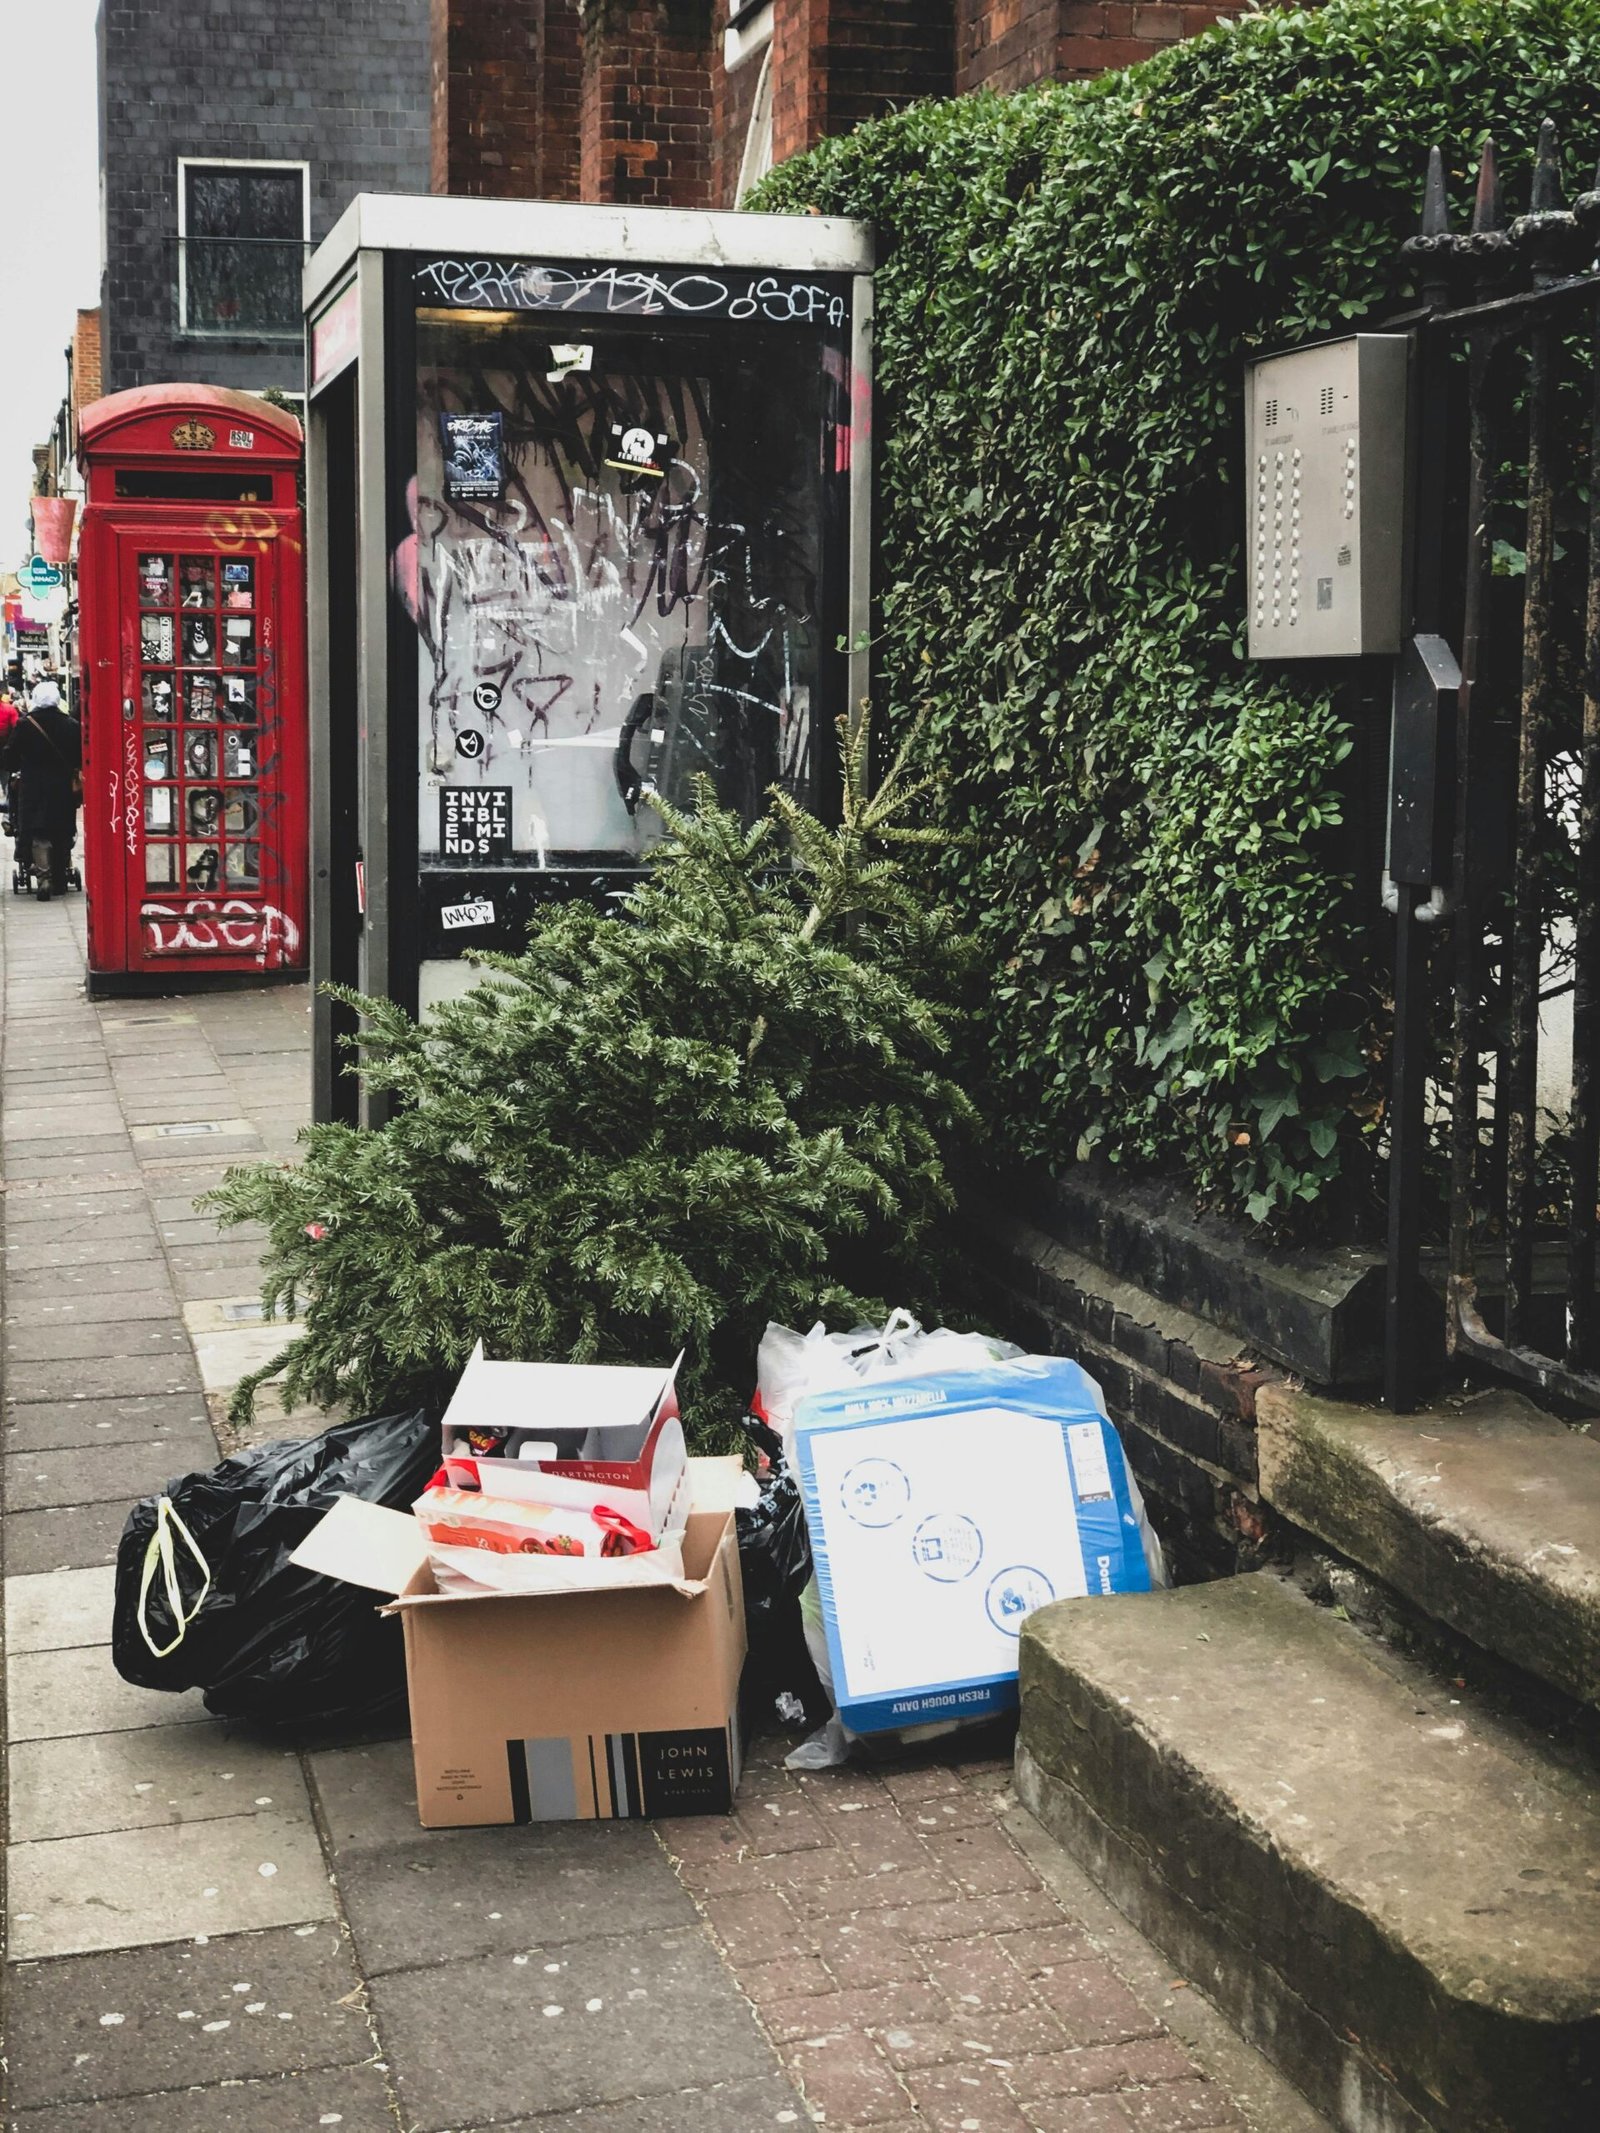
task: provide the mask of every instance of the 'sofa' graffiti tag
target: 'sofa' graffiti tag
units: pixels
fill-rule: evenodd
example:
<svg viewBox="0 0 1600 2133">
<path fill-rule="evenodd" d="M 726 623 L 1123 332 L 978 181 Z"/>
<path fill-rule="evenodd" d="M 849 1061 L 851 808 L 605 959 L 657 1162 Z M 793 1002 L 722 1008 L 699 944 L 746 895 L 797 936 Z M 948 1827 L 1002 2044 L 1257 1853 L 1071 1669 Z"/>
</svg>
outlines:
<svg viewBox="0 0 1600 2133">
<path fill-rule="evenodd" d="M 256 905 L 234 898 L 222 902 L 198 897 L 177 906 L 147 902 L 140 909 L 152 955 L 188 951 L 235 955 L 250 954 L 261 967 L 280 967 L 289 962 L 299 948 L 299 927 L 285 914 L 272 905 Z"/>
</svg>

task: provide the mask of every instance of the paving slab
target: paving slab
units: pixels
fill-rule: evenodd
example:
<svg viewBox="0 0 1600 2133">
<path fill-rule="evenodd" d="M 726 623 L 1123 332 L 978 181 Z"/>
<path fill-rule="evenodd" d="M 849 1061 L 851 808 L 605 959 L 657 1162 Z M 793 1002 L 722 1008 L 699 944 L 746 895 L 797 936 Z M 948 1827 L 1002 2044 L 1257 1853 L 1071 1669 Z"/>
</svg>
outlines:
<svg viewBox="0 0 1600 2133">
<path fill-rule="evenodd" d="M 636 2101 L 729 2080 L 772 2078 L 778 2071 L 773 2049 L 703 1934 L 695 1928 L 677 1932 L 643 1932 L 577 1943 L 543 1942 L 523 1951 L 523 1963 L 507 1954 L 374 1978 L 370 1990 L 380 2036 L 388 2040 L 404 2121 L 422 2133 L 598 2104 Z M 486 2035 L 496 2039 L 492 2053 L 482 2047 Z"/>
<path fill-rule="evenodd" d="M 139 1268 L 101 1270 L 130 1276 L 126 1283 L 91 1284 L 81 1280 L 71 1285 L 59 1280 L 41 1280 L 37 1274 L 6 1282 L 6 1325 L 13 1330 L 36 1328 L 66 1329 L 85 1326 L 146 1324 L 179 1317 L 177 1299 L 163 1268 L 149 1263 Z"/>
<path fill-rule="evenodd" d="M 215 1303 L 188 1303 L 182 1308 L 203 1386 L 207 1392 L 229 1392 L 248 1376 L 272 1362 L 305 1329 L 299 1322 L 275 1320 L 218 1327 L 205 1325 L 203 1321 L 217 1312 Z"/>
<path fill-rule="evenodd" d="M 196 2084 L 258 2079 L 366 2061 L 373 2051 L 350 1950 L 335 1924 L 217 1937 L 202 1945 L 168 1945 L 13 1966 L 9 1977 L 8 2038 L 12 2064 L 11 2104 L 21 2109 L 182 2089 Z"/>
<path fill-rule="evenodd" d="M 140 1443 L 155 1437 L 178 1438 L 194 1427 L 207 1425 L 207 1411 L 201 1394 L 191 1394 L 45 1400 L 5 1406 L 4 1450 L 15 1453 L 123 1443 Z"/>
<path fill-rule="evenodd" d="M 86 1176 L 114 1178 L 137 1174 L 138 1159 L 130 1143 L 119 1135 L 117 1148 L 91 1153 L 77 1151 L 69 1155 L 10 1154 L 4 1164 L 7 1183 L 47 1180 L 79 1182 Z"/>
<path fill-rule="evenodd" d="M 4 1578 L 5 1651 L 10 1655 L 60 1650 L 108 1643 L 110 1635 L 115 1580 L 113 1568 L 94 1568 Z"/>
<path fill-rule="evenodd" d="M 141 1320 L 98 1321 L 79 1314 L 71 1322 L 51 1325 L 12 1322 L 0 1349 L 9 1363 L 44 1363 L 115 1358 L 138 1360 L 159 1356 L 188 1354 L 188 1341 L 178 1317 Z"/>
<path fill-rule="evenodd" d="M 138 1393 L 184 1393 L 199 1390 L 199 1378 L 191 1355 L 185 1354 L 132 1355 L 119 1358 L 76 1358 L 59 1362 L 20 1362 L 12 1365 L 7 1374 L 9 1396 L 14 1401 L 79 1397 L 101 1398 Z"/>
<path fill-rule="evenodd" d="M 8 1574 L 31 1574 L 101 1565 L 114 1562 L 128 1507 L 114 1502 L 15 1514 L 4 1519 L 4 1565 Z"/>
<path fill-rule="evenodd" d="M 648 1825 L 626 1821 L 426 1832 L 416 1822 L 409 1741 L 314 1753 L 307 1759 L 362 1966 L 368 1975 L 413 1964 L 421 1946 L 446 1959 L 524 1951 L 535 1941 L 557 1937 L 566 1940 L 693 1924 L 694 1909 Z"/>
<path fill-rule="evenodd" d="M 366 2065 L 319 2070 L 275 2081 L 200 2087 L 97 2104 L 51 2105 L 44 2110 L 20 2112 L 10 2121 L 16 2133 L 331 2133 L 395 2133 L 395 2120 L 381 2073 Z"/>
<path fill-rule="evenodd" d="M 7 1668 L 6 1697 L 9 1739 L 13 1742 L 108 1732 L 128 1728 L 196 1722 L 207 1717 L 198 1691 L 172 1692 L 140 1688 L 123 1680 L 114 1669 L 108 1644 L 63 1650 L 15 1654 Z"/>
<path fill-rule="evenodd" d="M 334 1918 L 336 1907 L 310 1814 L 273 1809 L 207 1821 L 14 1845 L 8 1854 L 12 1961 L 124 1948 Z"/>
<path fill-rule="evenodd" d="M 672 2096 L 651 2096 L 647 2101 L 586 2108 L 472 2130 L 476 2133 L 761 2133 L 765 2130 L 809 2125 L 811 2120 L 798 2095 L 782 2076 L 691 2090 Z M 1124 2127 L 1114 2125 L 1107 2133 L 1124 2133 Z"/>
<path fill-rule="evenodd" d="M 7 1454 L 4 1460 L 6 1500 L 15 1513 L 99 1502 L 119 1502 L 127 1506 L 175 1477 L 215 1465 L 215 1443 L 208 1425 L 193 1424 L 134 1443 L 110 1443 L 75 1449 Z"/>
<path fill-rule="evenodd" d="M 121 1268 L 134 1264 L 160 1264 L 161 1247 L 153 1222 L 142 1220 L 123 1224 L 113 1221 L 97 1232 L 93 1225 L 84 1225 L 80 1231 L 60 1231 L 44 1223 L 32 1229 L 12 1230 L 11 1240 L 5 1248 L 6 1273 L 90 1270 L 102 1266 Z"/>
<path fill-rule="evenodd" d="M 213 1721 L 13 1743 L 10 1750 L 9 1835 L 12 1843 L 211 1820 L 273 1806 L 296 1810 L 306 1798 L 299 1762 L 289 1749 L 251 1738 Z"/>
<path fill-rule="evenodd" d="M 45 1226 L 64 1238 L 82 1238 L 90 1234 L 123 1237 L 152 1233 L 154 1226 L 144 1192 L 123 1190 L 119 1188 L 91 1194 L 75 1190 L 9 1189 L 4 1200 L 7 1242 L 38 1242 L 30 1233 Z"/>
</svg>

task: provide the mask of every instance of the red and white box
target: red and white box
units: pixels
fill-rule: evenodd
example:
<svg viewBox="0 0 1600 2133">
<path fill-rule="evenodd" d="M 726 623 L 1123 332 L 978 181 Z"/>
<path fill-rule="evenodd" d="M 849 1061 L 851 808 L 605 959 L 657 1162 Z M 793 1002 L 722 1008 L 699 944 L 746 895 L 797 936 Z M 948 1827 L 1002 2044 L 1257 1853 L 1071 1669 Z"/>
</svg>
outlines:
<svg viewBox="0 0 1600 2133">
<path fill-rule="evenodd" d="M 467 1362 L 442 1422 L 443 1478 L 451 1489 L 586 1513 L 601 1505 L 658 1540 L 669 1525 L 680 1523 L 687 1458 L 674 1384 L 682 1355 L 670 1366 L 577 1365 L 486 1360 L 480 1342 Z M 472 1451 L 468 1432 L 507 1431 L 504 1447 L 490 1456 Z"/>
</svg>

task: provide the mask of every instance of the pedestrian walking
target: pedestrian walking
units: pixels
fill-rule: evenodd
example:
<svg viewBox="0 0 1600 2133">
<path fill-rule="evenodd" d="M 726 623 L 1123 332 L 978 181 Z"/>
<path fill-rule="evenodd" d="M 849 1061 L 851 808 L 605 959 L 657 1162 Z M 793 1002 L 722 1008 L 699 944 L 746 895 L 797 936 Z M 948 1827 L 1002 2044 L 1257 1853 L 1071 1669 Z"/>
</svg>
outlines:
<svg viewBox="0 0 1600 2133">
<path fill-rule="evenodd" d="M 82 742 L 79 728 L 61 707 L 60 692 L 55 682 L 43 679 L 34 687 L 27 707 L 0 742 L 0 770 L 11 778 L 13 832 L 21 852 L 29 857 L 35 878 L 38 901 L 67 890 L 81 789 Z"/>
<path fill-rule="evenodd" d="M 21 717 L 21 708 L 8 680 L 0 680 L 0 750 Z M 11 802 L 11 780 L 8 772 L 0 767 L 0 827 L 8 837 L 12 833 Z"/>
</svg>

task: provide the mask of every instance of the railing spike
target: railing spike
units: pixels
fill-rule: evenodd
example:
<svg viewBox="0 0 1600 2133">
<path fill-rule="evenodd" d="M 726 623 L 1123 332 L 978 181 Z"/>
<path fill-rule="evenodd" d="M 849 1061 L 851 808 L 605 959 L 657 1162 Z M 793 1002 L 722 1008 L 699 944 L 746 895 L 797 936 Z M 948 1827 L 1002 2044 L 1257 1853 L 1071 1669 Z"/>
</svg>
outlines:
<svg viewBox="0 0 1600 2133">
<path fill-rule="evenodd" d="M 1534 214 L 1560 212 L 1564 206 L 1556 131 L 1553 120 L 1547 117 L 1541 122 L 1531 191 L 1530 212 Z"/>
<path fill-rule="evenodd" d="M 1499 231 L 1503 226 L 1500 189 L 1495 145 L 1492 138 L 1486 138 L 1481 153 L 1476 189 L 1472 227 L 1474 234 L 1485 234 Z"/>
<path fill-rule="evenodd" d="M 1436 145 L 1430 150 L 1425 185 L 1420 232 L 1425 237 L 1447 236 L 1450 232 L 1450 218 L 1442 150 Z"/>
</svg>

